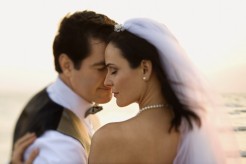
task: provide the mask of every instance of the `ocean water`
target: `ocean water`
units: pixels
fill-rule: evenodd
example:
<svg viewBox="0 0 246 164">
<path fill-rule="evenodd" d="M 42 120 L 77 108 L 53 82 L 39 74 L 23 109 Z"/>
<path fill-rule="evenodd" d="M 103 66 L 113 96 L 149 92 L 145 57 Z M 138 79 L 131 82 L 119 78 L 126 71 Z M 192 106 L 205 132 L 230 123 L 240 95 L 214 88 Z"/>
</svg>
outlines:
<svg viewBox="0 0 246 164">
<path fill-rule="evenodd" d="M 13 129 L 17 119 L 22 109 L 26 103 L 32 95 L 32 93 L 18 93 L 0 92 L 0 164 L 7 164 L 9 160 L 10 155 Z M 226 112 L 231 120 L 236 134 L 236 138 L 242 154 L 242 162 L 246 164 L 246 93 L 229 93 L 225 94 L 221 94 L 222 99 L 227 111 Z M 103 125 L 109 122 L 122 121 L 136 115 L 138 107 L 134 104 L 124 108 L 118 108 L 115 104 L 114 98 L 110 103 L 104 105 L 104 110 L 98 114 L 102 124 Z"/>
</svg>

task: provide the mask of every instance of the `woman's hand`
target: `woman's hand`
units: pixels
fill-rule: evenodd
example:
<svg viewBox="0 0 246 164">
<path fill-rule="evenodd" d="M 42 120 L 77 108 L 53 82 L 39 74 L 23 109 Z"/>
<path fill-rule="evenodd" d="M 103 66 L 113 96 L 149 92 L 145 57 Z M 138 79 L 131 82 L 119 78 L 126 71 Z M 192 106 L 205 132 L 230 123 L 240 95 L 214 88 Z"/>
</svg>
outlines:
<svg viewBox="0 0 246 164">
<path fill-rule="evenodd" d="M 35 133 L 28 133 L 24 135 L 24 136 L 17 140 L 17 141 L 14 146 L 14 150 L 13 150 L 10 164 L 32 164 L 39 152 L 39 150 L 37 149 L 33 151 L 32 152 L 29 157 L 26 161 L 23 161 L 23 155 L 28 146 L 32 144 L 35 141 L 36 137 Z"/>
</svg>

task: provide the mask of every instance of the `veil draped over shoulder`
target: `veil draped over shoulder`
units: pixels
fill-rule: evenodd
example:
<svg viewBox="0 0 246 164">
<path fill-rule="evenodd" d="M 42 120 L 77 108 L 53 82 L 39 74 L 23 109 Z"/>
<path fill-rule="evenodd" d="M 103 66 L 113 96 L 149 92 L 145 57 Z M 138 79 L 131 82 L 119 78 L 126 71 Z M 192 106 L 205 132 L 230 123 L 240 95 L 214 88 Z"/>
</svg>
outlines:
<svg viewBox="0 0 246 164">
<path fill-rule="evenodd" d="M 166 26 L 153 20 L 145 18 L 134 18 L 136 19 L 131 19 L 125 22 L 123 26 L 126 30 L 146 40 L 157 48 L 158 52 L 160 55 L 161 61 L 165 70 L 167 70 L 168 78 L 177 96 L 182 103 L 186 105 L 201 118 L 202 125 L 199 127 L 194 124 L 192 131 L 188 128 L 188 124 L 184 119 L 180 127 L 181 139 L 176 157 L 173 164 L 210 164 L 217 163 L 219 164 L 228 162 L 236 163 L 240 160 L 239 156 L 239 152 L 232 127 L 230 125 L 222 106 L 218 100 L 216 95 L 208 86 L 202 75 L 191 61 L 182 47 Z"/>
</svg>

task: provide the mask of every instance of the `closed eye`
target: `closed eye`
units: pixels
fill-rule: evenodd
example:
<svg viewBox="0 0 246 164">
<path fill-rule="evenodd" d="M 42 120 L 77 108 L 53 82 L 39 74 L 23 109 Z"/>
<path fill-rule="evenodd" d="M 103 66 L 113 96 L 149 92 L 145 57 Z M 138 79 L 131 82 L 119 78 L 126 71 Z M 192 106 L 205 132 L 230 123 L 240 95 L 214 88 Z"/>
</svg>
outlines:
<svg viewBox="0 0 246 164">
<path fill-rule="evenodd" d="M 113 75 L 117 74 L 117 70 L 118 72 L 117 68 L 115 68 L 110 66 L 106 67 L 108 68 L 108 73 L 112 75 Z"/>
<path fill-rule="evenodd" d="M 110 72 L 112 76 L 113 75 L 117 73 L 117 70 L 114 70 Z"/>
<path fill-rule="evenodd" d="M 106 66 L 102 67 L 96 69 L 99 71 L 103 71 L 106 70 Z"/>
</svg>

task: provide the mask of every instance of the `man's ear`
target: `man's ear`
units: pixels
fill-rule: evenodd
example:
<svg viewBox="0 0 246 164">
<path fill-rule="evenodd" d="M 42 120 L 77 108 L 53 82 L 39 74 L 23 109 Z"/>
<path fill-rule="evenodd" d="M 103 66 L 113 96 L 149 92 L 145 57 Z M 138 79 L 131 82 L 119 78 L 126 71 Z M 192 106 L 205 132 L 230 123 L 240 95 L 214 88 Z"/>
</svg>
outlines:
<svg viewBox="0 0 246 164">
<path fill-rule="evenodd" d="M 59 63 L 62 70 L 63 74 L 68 76 L 72 70 L 73 66 L 73 62 L 71 60 L 67 55 L 63 53 L 63 55 L 62 53 L 59 57 Z"/>
<path fill-rule="evenodd" d="M 141 67 L 143 76 L 143 80 L 147 81 L 148 80 L 150 79 L 152 71 L 152 62 L 149 60 L 142 60 L 141 63 Z"/>
</svg>

